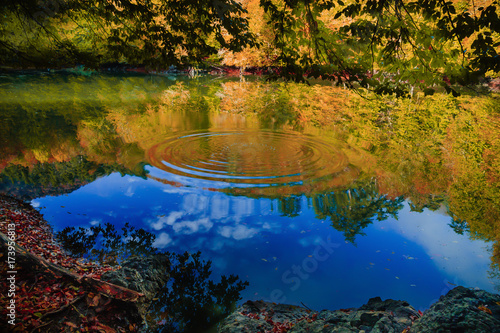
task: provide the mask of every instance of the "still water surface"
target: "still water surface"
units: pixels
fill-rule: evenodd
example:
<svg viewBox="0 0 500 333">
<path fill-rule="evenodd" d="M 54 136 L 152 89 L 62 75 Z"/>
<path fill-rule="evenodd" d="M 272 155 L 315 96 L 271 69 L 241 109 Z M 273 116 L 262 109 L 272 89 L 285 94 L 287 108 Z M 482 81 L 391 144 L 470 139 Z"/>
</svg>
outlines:
<svg viewBox="0 0 500 333">
<path fill-rule="evenodd" d="M 269 113 L 236 112 L 238 99 L 259 83 L 230 79 L 100 75 L 83 76 L 67 74 L 4 76 L 2 80 L 3 123 L 17 126 L 4 134 L 2 191 L 30 199 L 57 232 L 68 226 L 88 227 L 109 222 L 120 228 L 126 222 L 156 235 L 155 245 L 158 249 L 179 252 L 200 250 L 204 259 L 213 261 L 213 276 L 235 274 L 251 283 L 242 293 L 242 299 L 261 299 L 307 306 L 316 309 L 333 309 L 362 306 L 370 297 L 405 299 L 417 309 L 425 309 L 441 295 L 458 285 L 494 291 L 496 281 L 490 278 L 491 243 L 450 227 L 453 222 L 445 194 L 435 192 L 441 198 L 436 206 L 416 208 L 407 194 L 389 190 L 380 184 L 380 172 L 372 164 L 373 154 L 332 129 L 293 123 L 287 104 L 290 100 L 276 102 L 275 94 Z M 21 180 L 13 170 L 17 166 L 41 173 Z M 51 181 L 43 180 L 43 169 Z"/>
</svg>

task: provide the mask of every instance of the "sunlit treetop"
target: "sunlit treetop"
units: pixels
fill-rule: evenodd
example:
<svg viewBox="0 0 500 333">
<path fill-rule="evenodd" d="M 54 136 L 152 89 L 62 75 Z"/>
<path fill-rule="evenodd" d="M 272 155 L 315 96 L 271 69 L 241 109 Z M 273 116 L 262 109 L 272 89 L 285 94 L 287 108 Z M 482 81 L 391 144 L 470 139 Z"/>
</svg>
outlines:
<svg viewBox="0 0 500 333">
<path fill-rule="evenodd" d="M 19 58 L 20 63 L 47 63 L 46 54 L 57 65 L 66 62 L 82 62 L 89 65 L 107 62 L 124 62 L 152 67 L 183 64 L 195 64 L 222 48 L 238 51 L 244 47 L 253 45 L 254 37 L 248 30 L 247 20 L 243 18 L 244 10 L 239 2 L 231 0 L 98 0 L 94 1 L 80 0 L 50 0 L 44 1 L 23 0 L 14 2 L 0 1 L 0 13 L 4 24 L 0 28 L 0 47 L 3 51 L 2 62 L 8 62 L 14 58 Z M 55 51 L 64 61 L 57 62 Z"/>
</svg>

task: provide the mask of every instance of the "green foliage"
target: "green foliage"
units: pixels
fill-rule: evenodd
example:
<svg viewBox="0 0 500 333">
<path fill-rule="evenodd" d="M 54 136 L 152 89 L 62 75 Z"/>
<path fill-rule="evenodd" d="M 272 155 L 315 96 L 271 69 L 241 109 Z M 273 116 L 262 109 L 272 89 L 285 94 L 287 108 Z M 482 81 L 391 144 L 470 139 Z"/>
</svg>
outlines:
<svg viewBox="0 0 500 333">
<path fill-rule="evenodd" d="M 220 282 L 216 283 L 210 279 L 211 273 L 211 261 L 202 261 L 200 252 L 191 254 L 187 252 L 180 254 L 170 252 L 160 253 L 166 257 L 169 264 L 166 268 L 169 279 L 156 295 L 148 310 L 146 317 L 152 327 L 158 327 L 156 331 L 161 332 L 203 332 L 214 326 L 233 311 L 236 307 L 236 302 L 241 299 L 240 294 L 250 283 L 241 281 L 237 275 L 221 276 Z M 55 235 L 65 250 L 69 251 L 71 255 L 98 261 L 102 264 L 109 264 L 114 265 L 131 256 L 143 257 L 159 253 L 153 246 L 155 235 L 142 229 L 136 229 L 127 223 L 122 229 L 121 233 L 116 230 L 115 226 L 105 222 L 104 226 L 99 225 L 88 228 L 67 227 Z"/>
<path fill-rule="evenodd" d="M 235 310 L 237 301 L 241 299 L 240 292 L 248 286 L 248 282 L 239 280 L 239 276 L 231 275 L 227 277 L 222 275 L 220 283 L 216 283 L 209 279 L 211 272 L 211 261 L 202 261 L 200 252 L 192 254 L 186 253 L 180 254 L 168 253 L 171 265 L 167 271 L 170 277 L 168 282 L 156 296 L 157 300 L 152 303 L 149 309 L 150 319 L 161 324 L 160 328 L 156 331 L 173 333 L 178 332 L 206 332 Z"/>
<path fill-rule="evenodd" d="M 399 96 L 412 94 L 416 87 L 431 96 L 438 88 L 458 96 L 456 84 L 465 85 L 477 83 L 485 75 L 495 75 L 500 72 L 500 23 L 498 1 L 493 1 L 483 8 L 457 1 L 417 0 L 409 1 L 391 0 L 387 1 L 365 0 L 361 1 L 261 0 L 258 10 L 255 1 L 248 0 L 243 3 L 233 0 L 210 1 L 206 0 L 110 1 L 102 0 L 94 2 L 49 0 L 43 6 L 32 0 L 0 3 L 0 15 L 4 16 L 0 30 L 0 59 L 2 63 L 20 66 L 33 65 L 40 67 L 73 65 L 82 63 L 89 67 L 97 67 L 106 63 L 124 63 L 145 66 L 152 69 L 165 68 L 170 65 L 198 66 L 205 61 L 217 61 L 242 67 L 255 65 L 278 66 L 271 78 L 305 82 L 313 77 L 330 80 L 339 85 L 367 88 L 379 94 L 393 93 Z"/>
<path fill-rule="evenodd" d="M 88 66 L 97 66 L 105 62 L 117 62 L 125 61 L 131 64 L 142 64 L 149 67 L 166 66 L 173 64 L 196 64 L 206 57 L 216 53 L 221 48 L 237 51 L 253 43 L 253 36 L 247 31 L 247 20 L 242 17 L 244 11 L 240 3 L 232 0 L 211 1 L 203 0 L 193 1 L 184 0 L 134 1 L 126 0 L 114 2 L 100 0 L 92 2 L 51 0 L 41 3 L 31 0 L 23 0 L 14 2 L 3 1 L 0 5 L 0 13 L 4 19 L 0 32 L 0 47 L 4 62 L 19 59 L 21 65 L 26 63 L 45 64 L 44 57 L 49 56 L 50 62 L 55 66 L 83 63 Z"/>
<path fill-rule="evenodd" d="M 78 156 L 66 162 L 38 163 L 31 167 L 15 164 L 7 166 L 0 174 L 0 190 L 13 196 L 28 200 L 49 194 L 56 194 L 65 193 L 84 184 L 89 183 L 99 178 L 115 172 L 119 172 L 123 175 L 127 174 L 145 178 L 147 173 L 143 165 L 138 166 L 135 170 L 130 170 L 119 164 L 115 163 L 108 165 L 96 163 L 88 160 L 82 156 Z"/>
<path fill-rule="evenodd" d="M 432 211 L 436 211 L 440 209 L 442 205 L 446 203 L 446 198 L 442 195 L 430 195 L 426 198 L 424 198 L 424 202 L 420 202 L 412 201 L 409 202 L 410 210 L 415 212 L 419 212 L 421 213 L 425 210 L 423 209 L 428 209 Z M 455 224 L 455 220 L 453 223 Z"/>
<path fill-rule="evenodd" d="M 379 94 L 394 93 L 399 96 L 409 94 L 414 87 L 418 87 L 430 94 L 439 86 L 454 94 L 458 94 L 450 84 L 458 83 L 464 85 L 475 82 L 488 71 L 499 72 L 500 64 L 498 52 L 500 27 L 500 20 L 497 13 L 499 4 L 494 0 L 488 7 L 458 12 L 452 2 L 423 0 L 407 1 L 377 1 L 373 0 L 344 2 L 334 1 L 284 0 L 281 7 L 270 0 L 262 0 L 261 3 L 270 17 L 269 24 L 273 26 L 276 36 L 275 45 L 281 52 L 279 59 L 284 68 L 275 77 L 301 82 L 308 78 L 318 77 L 354 87 L 358 85 L 370 89 Z M 320 17 L 322 11 L 330 11 L 338 23 L 337 29 L 326 28 Z"/>
<path fill-rule="evenodd" d="M 380 221 L 387 219 L 390 216 L 397 219 L 397 212 L 403 208 L 404 199 L 402 196 L 394 199 L 389 199 L 385 195 L 379 194 L 375 183 L 371 181 L 367 181 L 346 190 L 316 195 L 312 197 L 313 206 L 318 219 L 323 219 L 330 218 L 333 228 L 344 233 L 345 240 L 354 243 L 356 235 L 364 235 L 362 230 L 375 220 Z"/>
<path fill-rule="evenodd" d="M 131 256 L 146 256 L 156 253 L 156 249 L 152 245 L 155 239 L 154 235 L 142 229 L 136 229 L 127 223 L 121 229 L 121 234 L 117 232 L 115 226 L 109 223 L 105 223 L 103 227 L 102 225 L 91 226 L 87 229 L 82 227 L 77 228 L 73 227 L 66 227 L 61 231 L 56 233 L 56 238 L 61 244 L 63 248 L 76 258 L 85 256 L 89 260 L 97 261 L 102 264 L 112 265 L 116 265 L 125 259 Z"/>
</svg>

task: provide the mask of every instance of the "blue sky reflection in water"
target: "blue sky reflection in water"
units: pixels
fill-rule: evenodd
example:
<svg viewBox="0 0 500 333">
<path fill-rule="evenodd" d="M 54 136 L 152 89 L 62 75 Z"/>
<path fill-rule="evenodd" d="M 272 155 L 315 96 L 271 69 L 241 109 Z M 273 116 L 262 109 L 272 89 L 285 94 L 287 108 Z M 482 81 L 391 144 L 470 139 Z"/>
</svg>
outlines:
<svg viewBox="0 0 500 333">
<path fill-rule="evenodd" d="M 250 282 L 250 286 L 242 293 L 243 299 L 264 299 L 297 304 L 303 303 L 312 308 L 343 308 L 362 305 L 370 297 L 379 296 L 383 298 L 404 299 L 420 310 L 426 308 L 441 295 L 457 285 L 494 290 L 492 283 L 488 280 L 489 254 L 486 243 L 456 233 L 448 226 L 452 219 L 444 213 L 425 210 L 421 213 L 411 212 L 406 202 L 398 214 L 398 220 L 391 217 L 383 221 L 375 221 L 362 230 L 365 235 L 357 235 L 354 244 L 346 241 L 344 235 L 332 227 L 329 220 L 317 219 L 309 199 L 304 196 L 300 197 L 300 211 L 293 217 L 284 216 L 279 212 L 277 200 L 228 195 L 204 189 L 204 180 L 190 179 L 190 187 L 176 187 L 153 180 L 115 174 L 97 180 L 67 195 L 40 198 L 32 200 L 57 231 L 67 226 L 87 226 L 108 221 L 118 226 L 126 222 L 154 233 L 157 237 L 155 245 L 161 249 L 180 252 L 201 250 L 204 258 L 213 260 L 213 276 L 233 273 Z M 180 177 L 149 166 L 150 175 L 175 179 Z"/>
<path fill-rule="evenodd" d="M 2 77 L 2 136 L 1 192 L 32 200 L 57 232 L 68 226 L 89 226 L 108 222 L 119 227 L 127 222 L 157 235 L 156 245 L 161 249 L 179 252 L 201 250 L 203 258 L 213 260 L 213 277 L 235 273 L 251 284 L 242 294 L 243 299 L 265 299 L 332 309 L 363 305 L 372 296 L 405 300 L 421 310 L 457 284 L 495 291 L 487 273 L 498 260 L 486 246 L 498 246 L 497 240 L 499 144 L 492 109 L 469 108 L 469 104 L 481 105 L 468 98 L 465 103 L 446 95 L 427 96 L 423 102 L 404 100 L 359 101 L 345 90 L 324 86 L 284 85 L 207 77 L 190 80 L 173 77 L 129 75 L 82 75 L 64 74 Z M 459 236 L 449 224 L 453 221 L 442 206 L 451 210 L 464 234 Z M 409 207 L 436 209 L 412 212 Z"/>
</svg>

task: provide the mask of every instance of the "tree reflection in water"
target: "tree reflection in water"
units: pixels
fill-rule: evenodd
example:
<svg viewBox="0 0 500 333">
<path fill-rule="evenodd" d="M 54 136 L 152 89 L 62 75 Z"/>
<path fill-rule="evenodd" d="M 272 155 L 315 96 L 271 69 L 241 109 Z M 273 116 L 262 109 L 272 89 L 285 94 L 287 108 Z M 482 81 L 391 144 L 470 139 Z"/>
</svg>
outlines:
<svg viewBox="0 0 500 333">
<path fill-rule="evenodd" d="M 155 321 L 160 320 L 158 332 L 203 332 L 215 325 L 235 310 L 237 301 L 241 299 L 240 292 L 248 286 L 248 282 L 239 280 L 239 276 L 233 275 L 227 277 L 223 275 L 220 282 L 216 283 L 209 279 L 211 274 L 211 261 L 206 262 L 200 259 L 201 252 L 191 254 L 186 252 L 182 254 L 169 253 L 171 265 L 168 270 L 170 277 L 168 282 L 157 295 L 149 310 L 150 318 Z"/>
<path fill-rule="evenodd" d="M 201 252 L 180 254 L 169 252 L 160 252 L 152 245 L 155 239 L 155 235 L 142 229 L 136 229 L 126 224 L 120 234 L 113 225 L 105 222 L 104 226 L 99 225 L 88 228 L 67 227 L 62 231 L 56 234 L 57 239 L 68 252 L 76 257 L 84 257 L 98 261 L 103 264 L 116 265 L 124 260 L 133 256 L 143 257 L 162 253 L 167 258 L 166 273 L 169 278 L 167 283 L 163 285 L 150 304 L 146 318 L 149 328 L 159 332 L 202 332 L 212 328 L 236 308 L 236 302 L 241 299 L 240 293 L 250 284 L 246 281 L 241 281 L 237 275 L 221 276 L 220 281 L 217 283 L 210 279 L 212 262 L 201 260 Z"/>
<path fill-rule="evenodd" d="M 386 220 L 389 216 L 397 219 L 397 212 L 403 208 L 404 199 L 402 196 L 392 199 L 379 193 L 375 182 L 371 181 L 365 181 L 354 186 L 346 190 L 314 195 L 312 198 L 313 206 L 318 219 L 323 219 L 330 218 L 332 227 L 343 233 L 346 241 L 354 243 L 356 235 L 364 235 L 362 230 L 372 223 L 374 218 L 378 221 Z"/>
</svg>

